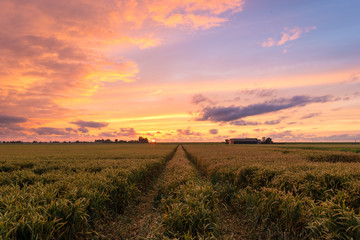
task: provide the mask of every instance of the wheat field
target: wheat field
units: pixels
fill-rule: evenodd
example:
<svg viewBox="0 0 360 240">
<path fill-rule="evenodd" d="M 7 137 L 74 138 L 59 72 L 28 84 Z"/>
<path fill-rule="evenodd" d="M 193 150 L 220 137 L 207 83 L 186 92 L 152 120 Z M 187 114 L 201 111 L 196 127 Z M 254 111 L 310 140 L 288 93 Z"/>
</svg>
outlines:
<svg viewBox="0 0 360 240">
<path fill-rule="evenodd" d="M 0 146 L 0 239 L 360 239 L 360 149 L 358 145 L 346 144 L 288 144 L 256 145 L 194 144 L 28 144 L 16 145 L 5 144 Z"/>
</svg>

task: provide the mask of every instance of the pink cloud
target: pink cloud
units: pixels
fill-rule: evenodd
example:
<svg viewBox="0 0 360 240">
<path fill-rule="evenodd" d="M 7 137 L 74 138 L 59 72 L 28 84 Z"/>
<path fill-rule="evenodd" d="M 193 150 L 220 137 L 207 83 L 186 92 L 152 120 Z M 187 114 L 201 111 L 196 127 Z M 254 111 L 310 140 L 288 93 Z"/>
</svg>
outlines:
<svg viewBox="0 0 360 240">
<path fill-rule="evenodd" d="M 226 17 L 218 16 L 227 12 L 233 13 L 241 11 L 244 3 L 244 0 L 213 0 L 209 1 L 199 0 L 191 0 L 187 1 L 177 0 L 172 1 L 162 0 L 152 1 L 148 4 L 148 9 L 153 20 L 163 25 L 171 27 L 184 26 L 196 29 L 207 29 L 213 27 L 218 26 L 227 21 Z"/>
<path fill-rule="evenodd" d="M 280 46 L 290 41 L 293 41 L 301 37 L 301 35 L 302 35 L 316 29 L 316 26 L 309 26 L 311 27 L 300 28 L 302 27 L 287 28 L 286 27 L 282 33 L 281 32 L 282 36 L 280 40 L 276 40 L 273 38 L 268 38 L 267 40 L 262 43 L 262 47 L 267 47 Z"/>
<path fill-rule="evenodd" d="M 226 22 L 231 14 L 242 10 L 244 0 L 197 0 L 181 1 L 151 0 L 140 2 L 135 0 L 119 1 L 108 0 L 100 1 L 81 0 L 71 1 L 60 0 L 56 1 L 40 0 L 1 0 L 0 5 L 0 22 L 2 27 L 0 31 L 0 109 L 8 115 L 23 117 L 30 120 L 24 123 L 31 134 L 62 136 L 66 136 L 72 133 L 87 133 L 87 127 L 81 127 L 75 130 L 68 130 L 61 128 L 41 128 L 42 125 L 49 124 L 53 121 L 61 121 L 68 122 L 78 116 L 78 110 L 71 110 L 70 99 L 77 103 L 93 95 L 106 84 L 117 82 L 124 82 L 129 83 L 137 80 L 140 70 L 137 62 L 123 56 L 115 57 L 112 48 L 124 48 L 130 45 L 143 49 L 159 46 L 163 43 L 162 36 L 158 35 L 160 28 L 183 28 L 193 30 L 207 29 L 218 26 Z M 137 134 L 133 128 L 121 128 L 118 134 L 124 136 L 133 136 Z M 8 128 L 1 133 L 9 133 Z"/>
<path fill-rule="evenodd" d="M 177 132 L 179 136 L 191 136 L 189 135 L 197 136 L 201 136 L 201 133 L 199 132 L 195 132 L 191 130 L 189 128 L 187 129 L 177 129 Z"/>
<path fill-rule="evenodd" d="M 119 136 L 126 136 L 133 137 L 137 135 L 137 132 L 133 129 L 135 128 L 120 128 L 119 132 L 116 134 Z"/>
<path fill-rule="evenodd" d="M 29 1 L 17 0 L 5 0 L 0 2 L 0 22 L 3 27 L 0 31 L 0 74 L 3 80 L 0 86 L 3 86 L 5 82 L 13 86 L 20 86 L 28 91 L 35 91 L 42 94 L 64 96 L 70 92 L 82 96 L 92 95 L 103 82 L 111 82 L 118 81 L 131 82 L 135 80 L 139 70 L 136 62 L 125 58 L 115 59 L 109 56 L 103 51 L 105 47 L 133 44 L 142 49 L 157 46 L 163 41 L 150 31 L 138 31 L 134 29 L 143 27 L 144 23 L 172 27 L 185 26 L 194 29 L 207 29 L 221 24 L 228 20 L 222 15 L 227 13 L 231 14 L 242 10 L 243 0 L 181 1 L 147 1 L 140 3 L 134 0 L 118 2 L 110 0 L 100 1 L 79 0 L 70 2 L 63 0 L 56 1 L 36 0 Z"/>
</svg>

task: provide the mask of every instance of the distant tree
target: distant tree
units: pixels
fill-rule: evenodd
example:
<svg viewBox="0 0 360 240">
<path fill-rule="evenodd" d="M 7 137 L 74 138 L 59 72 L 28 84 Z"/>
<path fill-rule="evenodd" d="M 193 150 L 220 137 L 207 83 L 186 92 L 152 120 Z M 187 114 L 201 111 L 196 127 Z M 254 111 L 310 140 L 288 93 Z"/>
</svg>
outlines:
<svg viewBox="0 0 360 240">
<path fill-rule="evenodd" d="M 140 136 L 138 140 L 139 143 L 149 143 L 148 139 L 146 138 L 144 138 Z"/>
<path fill-rule="evenodd" d="M 115 139 L 115 143 L 118 143 L 118 139 Z"/>
<path fill-rule="evenodd" d="M 267 144 L 273 144 L 273 142 L 271 138 L 266 138 L 266 140 L 262 143 Z"/>
</svg>

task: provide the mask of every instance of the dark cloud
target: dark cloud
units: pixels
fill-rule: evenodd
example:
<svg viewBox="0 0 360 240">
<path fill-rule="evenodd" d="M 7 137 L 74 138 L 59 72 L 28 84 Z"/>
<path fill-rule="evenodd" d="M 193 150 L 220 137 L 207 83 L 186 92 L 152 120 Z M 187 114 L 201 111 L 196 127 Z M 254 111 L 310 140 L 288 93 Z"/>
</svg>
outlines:
<svg viewBox="0 0 360 240">
<path fill-rule="evenodd" d="M 248 126 L 253 125 L 253 126 L 265 124 L 263 125 L 275 125 L 280 123 L 281 121 L 281 119 L 275 120 L 265 121 L 264 123 L 253 121 L 245 121 L 247 120 L 239 119 L 241 120 L 232 121 L 231 120 L 230 125 L 241 126 Z"/>
<path fill-rule="evenodd" d="M 203 96 L 202 94 L 197 94 L 193 95 L 191 99 L 191 103 L 197 105 L 201 103 L 205 103 L 214 104 L 214 102 L 208 98 Z"/>
<path fill-rule="evenodd" d="M 252 121 L 248 121 L 241 119 L 240 120 L 232 121 L 231 120 L 230 125 L 242 126 L 253 125 L 258 125 L 261 123 Z"/>
<path fill-rule="evenodd" d="M 317 136 L 312 134 L 308 135 L 302 134 L 296 134 L 291 131 L 284 131 L 282 132 L 275 132 L 270 134 L 270 135 L 273 140 L 286 141 L 299 141 L 308 142 L 312 141 L 329 142 L 343 141 L 352 142 L 359 141 L 360 139 L 360 134 L 342 134 L 323 136 Z"/>
<path fill-rule="evenodd" d="M 14 137 L 15 135 L 16 132 L 18 136 L 18 133 L 26 129 L 18 124 L 27 122 L 28 120 L 27 118 L 15 116 L 5 115 L 0 115 L 0 130 L 2 131 L 2 135 L 5 135 L 5 133 L 8 133 L 9 136 Z"/>
<path fill-rule="evenodd" d="M 281 121 L 279 118 L 278 120 L 274 120 L 266 121 L 263 123 L 266 125 L 275 125 L 280 123 Z"/>
<path fill-rule="evenodd" d="M 40 92 L 36 91 L 29 91 L 25 92 L 25 93 L 13 88 L 7 89 L 0 89 L 0 109 L 8 115 L 14 116 L 18 116 L 20 115 L 26 118 L 30 117 L 33 118 L 52 118 L 56 115 L 56 118 L 61 118 L 65 114 L 69 114 L 71 111 L 60 106 L 56 103 L 49 97 L 44 95 Z"/>
<path fill-rule="evenodd" d="M 214 134 L 212 135 L 218 134 L 218 129 L 210 129 L 209 132 L 209 134 Z"/>
<path fill-rule="evenodd" d="M 78 131 L 82 133 L 88 133 L 89 131 L 88 127 L 89 128 L 93 128 L 100 129 L 109 125 L 109 123 L 103 122 L 86 121 L 78 120 L 80 121 L 70 122 L 70 123 L 74 124 L 78 126 L 79 126 Z"/>
<path fill-rule="evenodd" d="M 302 95 L 298 96 L 295 96 L 291 98 L 281 98 L 268 101 L 258 104 L 252 104 L 244 107 L 240 106 L 236 106 L 224 107 L 221 106 L 217 107 L 206 107 L 201 110 L 200 117 L 196 119 L 199 121 L 204 121 L 209 120 L 215 122 L 219 122 L 232 121 L 249 116 L 253 116 L 273 112 L 298 106 L 304 106 L 311 103 L 323 103 L 328 102 L 333 100 L 333 97 L 328 95 L 327 96 L 313 97 Z"/>
<path fill-rule="evenodd" d="M 317 116 L 318 116 L 322 113 L 316 112 L 318 113 L 310 113 L 305 115 L 300 119 L 306 119 L 311 118 Z"/>
<path fill-rule="evenodd" d="M 103 132 L 98 135 L 100 137 L 116 137 L 117 136 L 117 132 Z"/>
<path fill-rule="evenodd" d="M 86 121 L 78 120 L 80 121 L 73 122 L 69 122 L 76 125 L 77 125 L 82 128 L 93 128 L 100 129 L 109 125 L 109 123 L 103 122 Z"/>
<path fill-rule="evenodd" d="M 189 129 L 183 129 L 185 130 L 181 129 L 178 129 L 177 131 L 178 135 L 182 135 L 191 136 L 189 135 L 197 136 L 201 136 L 201 133 L 200 132 L 196 132 L 192 131 Z"/>
<path fill-rule="evenodd" d="M 271 133 L 271 138 L 274 140 L 279 139 L 287 141 L 294 141 L 298 140 L 297 136 L 294 135 L 291 130 L 286 130 L 286 131 L 274 133 Z"/>
<path fill-rule="evenodd" d="M 126 136 L 133 137 L 137 135 L 137 132 L 133 129 L 135 128 L 120 128 L 119 132 L 118 133 L 119 136 Z"/>
<path fill-rule="evenodd" d="M 5 125 L 12 124 L 23 123 L 29 121 L 26 118 L 22 117 L 13 116 L 5 115 L 0 115 L 0 125 Z"/>
<path fill-rule="evenodd" d="M 254 95 L 260 97 L 270 97 L 275 95 L 276 93 L 276 91 L 272 89 L 263 89 L 257 88 L 259 89 L 245 89 L 240 91 L 235 94 L 240 95 Z"/>
<path fill-rule="evenodd" d="M 0 136 L 3 138 L 10 138 L 12 140 L 22 138 L 24 138 L 28 136 L 27 134 L 21 131 L 17 131 L 12 129 L 6 128 L 0 128 Z"/>
<path fill-rule="evenodd" d="M 349 134 L 337 134 L 339 135 L 334 135 L 319 137 L 314 137 L 310 138 L 313 140 L 320 141 L 348 141 L 355 142 L 355 141 L 359 142 L 360 140 L 360 134 L 355 135 Z"/>
<path fill-rule="evenodd" d="M 78 131 L 80 131 L 82 133 L 88 133 L 89 132 L 88 128 L 84 127 L 80 127 L 79 129 L 78 127 Z"/>
<path fill-rule="evenodd" d="M 32 128 L 31 130 L 39 135 L 56 135 L 60 136 L 69 135 L 69 132 L 65 129 L 61 128 L 45 127 L 41 127 L 39 128 Z"/>
<path fill-rule="evenodd" d="M 65 128 L 66 131 L 71 132 L 77 133 L 77 130 L 72 128 Z"/>
</svg>

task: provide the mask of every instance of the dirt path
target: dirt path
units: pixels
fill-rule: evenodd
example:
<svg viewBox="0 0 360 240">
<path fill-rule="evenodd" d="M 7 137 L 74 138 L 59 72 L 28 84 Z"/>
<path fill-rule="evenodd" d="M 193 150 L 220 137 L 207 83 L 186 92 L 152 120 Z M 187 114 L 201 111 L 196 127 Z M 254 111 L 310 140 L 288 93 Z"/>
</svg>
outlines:
<svg viewBox="0 0 360 240">
<path fill-rule="evenodd" d="M 155 199 L 158 194 L 159 188 L 165 185 L 171 184 L 171 182 L 177 182 L 181 181 L 183 177 L 187 178 L 191 173 L 196 174 L 196 170 L 188 160 L 182 147 L 180 145 L 173 157 L 166 165 L 153 187 L 148 193 L 148 194 L 141 199 L 139 204 L 130 209 L 124 214 L 126 221 L 121 221 L 119 228 L 122 236 L 117 239 L 153 239 L 159 224 L 158 218 L 161 218 L 161 214 L 158 209 L 154 207 Z"/>
<path fill-rule="evenodd" d="M 139 197 L 137 201 L 131 203 L 126 209 L 124 213 L 119 215 L 115 218 L 110 219 L 106 220 L 102 220 L 98 225 L 96 231 L 99 235 L 98 234 L 98 239 L 111 239 L 115 240 L 136 239 L 145 239 L 152 227 L 157 218 L 156 214 L 156 210 L 154 207 L 154 200 L 158 192 L 158 186 L 165 170 L 166 170 L 168 164 L 173 160 L 179 149 L 179 145 L 175 154 L 173 158 L 167 162 L 162 172 L 152 186 L 145 192 Z"/>
<path fill-rule="evenodd" d="M 183 176 L 187 176 L 189 172 L 196 174 L 196 170 L 188 160 L 184 151 L 181 146 L 178 146 L 177 150 L 172 159 L 168 162 L 151 189 L 141 196 L 138 201 L 127 207 L 124 213 L 107 222 L 102 222 L 97 230 L 100 234 L 99 239 L 113 239 L 117 240 L 128 239 L 152 239 L 152 235 L 157 227 L 156 224 L 160 221 L 156 221 L 160 216 L 159 210 L 154 207 L 154 201 L 157 195 L 160 186 L 173 181 L 178 181 Z"/>
<path fill-rule="evenodd" d="M 158 209 L 154 207 L 154 203 L 160 188 L 165 185 L 171 185 L 172 182 L 180 182 L 184 179 L 189 179 L 189 176 L 198 176 L 195 178 L 201 178 L 204 183 L 211 185 L 206 177 L 200 174 L 199 170 L 194 162 L 188 156 L 181 145 L 180 145 L 172 159 L 168 161 L 165 167 L 152 187 L 135 202 L 127 208 L 124 214 L 118 215 L 116 219 L 113 219 L 107 222 L 103 222 L 98 230 L 101 234 L 98 239 L 113 239 L 117 240 L 128 239 L 153 239 L 159 227 L 159 223 L 161 219 L 161 214 Z M 219 203 L 216 209 L 219 221 L 218 222 L 219 228 L 221 235 L 220 239 L 246 239 L 243 230 L 237 217 L 230 209 L 226 208 L 223 204 Z"/>
<path fill-rule="evenodd" d="M 157 193 L 156 187 L 152 187 L 148 192 L 139 197 L 138 201 L 127 207 L 124 213 L 111 220 L 101 222 L 98 226 L 97 232 L 100 232 L 99 239 L 112 239 L 116 240 L 125 239 L 138 239 L 142 237 L 146 236 L 155 217 L 154 212 L 153 204 L 153 200 Z"/>
</svg>

